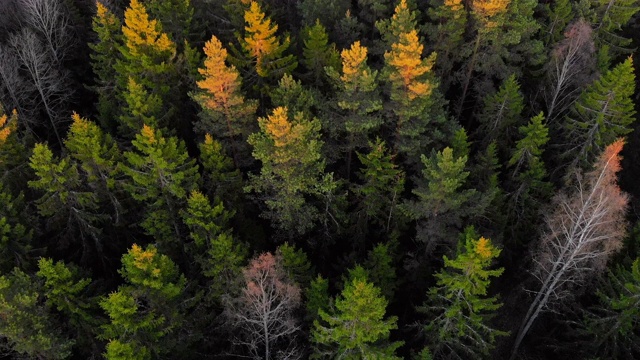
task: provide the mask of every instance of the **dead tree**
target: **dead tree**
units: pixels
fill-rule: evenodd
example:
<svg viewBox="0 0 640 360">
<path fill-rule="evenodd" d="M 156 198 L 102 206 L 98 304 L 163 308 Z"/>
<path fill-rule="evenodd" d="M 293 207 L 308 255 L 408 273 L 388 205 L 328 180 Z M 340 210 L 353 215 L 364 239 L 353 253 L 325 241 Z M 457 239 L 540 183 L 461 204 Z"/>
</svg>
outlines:
<svg viewBox="0 0 640 360">
<path fill-rule="evenodd" d="M 553 50 L 547 72 L 548 80 L 548 87 L 544 93 L 547 109 L 547 122 L 551 123 L 575 102 L 583 89 L 590 82 L 592 74 L 595 70 L 594 44 L 592 36 L 593 31 L 589 23 L 581 19 L 569 25 L 565 33 L 565 39 L 559 42 Z"/>
<path fill-rule="evenodd" d="M 232 327 L 238 330 L 239 336 L 235 338 L 235 344 L 245 347 L 248 351 L 251 358 L 268 360 L 273 359 L 287 359 L 292 360 L 301 358 L 301 351 L 296 345 L 296 336 L 300 328 L 299 322 L 294 315 L 295 310 L 301 305 L 300 289 L 286 274 L 281 265 L 282 259 L 269 253 L 265 253 L 253 260 L 243 272 L 245 285 L 238 297 L 228 296 L 225 301 L 225 311 L 226 317 Z"/>
<path fill-rule="evenodd" d="M 542 234 L 538 249 L 534 256 L 534 276 L 542 283 L 533 302 L 530 306 L 516 337 L 511 359 L 515 357 L 522 341 L 532 325 L 542 312 L 565 301 L 573 296 L 577 287 L 584 284 L 585 280 L 603 271 L 610 254 L 621 247 L 626 231 L 625 214 L 629 197 L 618 188 L 616 174 L 620 169 L 620 159 L 619 154 L 623 146 L 623 140 L 618 140 L 606 148 L 595 164 L 594 169 L 583 177 L 578 171 L 575 175 L 575 183 L 571 192 L 560 193 L 554 200 L 555 211 L 545 218 L 546 229 Z"/>
<path fill-rule="evenodd" d="M 74 39 L 68 14 L 60 0 L 18 0 L 18 5 L 22 11 L 24 20 L 33 30 L 37 31 L 44 41 L 44 45 L 47 49 L 55 63 L 59 64 L 63 62 L 72 46 Z"/>
<path fill-rule="evenodd" d="M 68 116 L 61 114 L 72 93 L 68 86 L 67 72 L 62 69 L 54 62 L 49 53 L 35 34 L 28 29 L 24 29 L 19 33 L 12 35 L 10 42 L 16 52 L 17 56 L 29 77 L 37 95 L 35 101 L 37 108 L 41 107 L 48 118 L 51 127 L 59 143 L 62 143 L 58 128 L 61 127 L 61 123 L 67 121 Z"/>
</svg>

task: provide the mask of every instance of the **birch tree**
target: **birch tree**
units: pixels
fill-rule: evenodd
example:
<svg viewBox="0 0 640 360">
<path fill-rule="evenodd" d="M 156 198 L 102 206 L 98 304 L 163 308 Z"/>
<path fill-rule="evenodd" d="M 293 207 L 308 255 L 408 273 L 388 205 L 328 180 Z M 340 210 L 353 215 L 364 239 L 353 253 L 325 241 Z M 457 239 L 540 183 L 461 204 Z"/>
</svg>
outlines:
<svg viewBox="0 0 640 360">
<path fill-rule="evenodd" d="M 18 4 L 25 16 L 24 17 L 25 22 L 41 36 L 44 41 L 44 46 L 49 53 L 56 64 L 62 63 L 69 53 L 74 41 L 71 31 L 72 31 L 70 20 L 66 10 L 60 0 L 18 0 Z"/>
<path fill-rule="evenodd" d="M 627 195 L 621 191 L 617 184 L 616 173 L 621 169 L 619 154 L 624 144 L 621 139 L 608 146 L 596 162 L 593 170 L 583 176 L 579 173 L 575 173 L 575 181 L 570 192 L 565 190 L 556 197 L 553 204 L 554 211 L 545 218 L 546 227 L 542 234 L 538 248 L 534 255 L 534 274 L 541 284 L 518 332 L 512 353 L 511 359 L 515 358 L 522 341 L 537 318 L 548 309 L 565 301 L 573 295 L 577 287 L 583 285 L 587 279 L 603 271 L 609 256 L 622 245 L 621 241 L 626 232 L 625 214 L 628 201 Z"/>
</svg>

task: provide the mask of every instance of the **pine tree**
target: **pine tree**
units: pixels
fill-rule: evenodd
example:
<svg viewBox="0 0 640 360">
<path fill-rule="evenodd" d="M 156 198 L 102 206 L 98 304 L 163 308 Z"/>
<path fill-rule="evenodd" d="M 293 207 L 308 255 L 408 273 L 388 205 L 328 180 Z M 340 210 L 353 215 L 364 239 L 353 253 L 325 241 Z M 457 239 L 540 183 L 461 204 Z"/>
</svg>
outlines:
<svg viewBox="0 0 640 360">
<path fill-rule="evenodd" d="M 203 142 L 199 144 L 200 155 L 199 159 L 203 170 L 203 178 L 204 188 L 208 196 L 214 199 L 223 201 L 226 207 L 237 211 L 240 207 L 242 195 L 243 181 L 241 173 L 234 165 L 232 160 L 226 155 L 221 143 L 213 139 L 212 135 L 206 134 Z"/>
<path fill-rule="evenodd" d="M 328 76 L 337 84 L 336 104 L 341 116 L 327 127 L 330 133 L 337 143 L 344 143 L 343 136 L 347 136 L 347 145 L 341 150 L 348 154 L 347 163 L 348 173 L 350 169 L 352 152 L 356 149 L 367 145 L 370 134 L 376 132 L 382 124 L 383 120 L 377 113 L 382 109 L 382 103 L 377 88 L 377 71 L 371 70 L 367 63 L 367 55 L 368 49 L 360 44 L 357 40 L 350 48 L 341 51 L 342 65 L 341 74 L 334 68 L 326 68 Z"/>
<path fill-rule="evenodd" d="M 599 302 L 586 311 L 583 320 L 580 325 L 580 332 L 586 335 L 585 344 L 585 355 L 614 359 L 631 360 L 640 356 L 638 319 L 640 306 L 640 259 L 636 259 L 629 270 L 621 266 L 609 272 L 609 276 L 603 280 L 597 293 Z"/>
<path fill-rule="evenodd" d="M 426 244 L 427 253 L 437 245 L 446 244 L 448 248 L 453 249 L 452 242 L 462 226 L 464 218 L 475 212 L 470 203 L 476 193 L 476 189 L 465 189 L 465 183 L 470 173 L 465 170 L 467 162 L 467 157 L 454 157 L 452 149 L 447 147 L 442 151 L 437 153 L 430 157 L 422 156 L 423 169 L 421 178 L 416 187 L 412 192 L 418 199 L 406 202 L 404 208 L 408 217 L 417 221 L 417 239 Z"/>
<path fill-rule="evenodd" d="M 290 121 L 288 117 L 288 109 L 284 107 L 278 107 L 266 118 L 259 118 L 260 132 L 253 134 L 249 137 L 249 143 L 254 147 L 253 156 L 262 162 L 261 174 L 257 175 L 250 175 L 250 185 L 244 189 L 248 192 L 254 192 L 263 199 L 267 207 L 262 216 L 272 221 L 274 226 L 291 233 L 303 234 L 311 229 L 318 216 L 318 211 L 306 200 L 305 195 L 315 195 L 316 187 L 324 171 L 324 163 L 321 152 L 322 143 L 319 139 L 320 125 L 318 119 L 308 120 L 300 112 Z"/>
<path fill-rule="evenodd" d="M 0 324 L 0 333 L 8 341 L 0 346 L 4 351 L 9 350 L 15 352 L 19 356 L 26 356 L 31 358 L 50 359 L 65 359 L 70 357 L 74 341 L 62 333 L 60 324 L 51 312 L 49 307 L 42 299 L 42 283 L 35 278 L 28 275 L 16 267 L 11 273 L 0 276 L 0 314 L 3 320 Z"/>
<path fill-rule="evenodd" d="M 165 255 L 159 254 L 156 248 L 150 245 L 145 250 L 135 244 L 122 258 L 122 267 L 119 271 L 126 283 L 103 299 L 99 304 L 109 317 L 110 322 L 102 327 L 101 338 L 108 341 L 104 356 L 108 359 L 152 359 L 170 352 L 175 336 L 166 336 L 173 331 L 178 330 L 181 322 L 180 303 L 186 283 L 185 277 L 179 273 L 178 267 Z"/>
<path fill-rule="evenodd" d="M 429 346 L 436 358 L 464 359 L 469 358 L 488 358 L 490 351 L 494 346 L 496 337 L 508 335 L 507 333 L 490 327 L 487 321 L 501 305 L 495 297 L 488 297 L 487 292 L 491 278 L 500 276 L 505 268 L 489 269 L 501 251 L 494 246 L 489 239 L 477 236 L 472 228 L 467 228 L 454 260 L 444 256 L 444 269 L 436 274 L 437 284 L 428 291 L 429 301 L 419 310 L 432 315 L 424 329 Z"/>
<path fill-rule="evenodd" d="M 278 79 L 283 75 L 292 71 L 298 65 L 294 55 L 284 55 L 290 44 L 290 39 L 286 35 L 283 40 L 276 36 L 278 25 L 272 23 L 270 18 L 266 17 L 257 1 L 251 1 L 250 7 L 245 12 L 244 18 L 246 24 L 244 33 L 244 37 L 238 37 L 244 54 L 237 54 L 236 62 L 240 64 L 247 64 L 242 68 L 250 67 L 250 74 L 254 72 L 261 78 Z M 249 76 L 244 76 L 250 83 L 255 81 Z"/>
<path fill-rule="evenodd" d="M 574 18 L 574 16 L 570 0 L 555 0 L 552 5 L 546 4 L 544 5 L 545 25 L 546 29 L 545 44 L 548 46 L 554 44 L 563 39 L 563 34 L 568 25 Z"/>
<path fill-rule="evenodd" d="M 340 58 L 334 43 L 329 44 L 329 37 L 325 28 L 318 19 L 314 25 L 305 27 L 302 31 L 304 35 L 303 42 L 304 43 L 302 63 L 307 70 L 307 77 L 318 87 L 323 85 L 327 81 L 325 67 L 338 68 L 340 64 Z"/>
<path fill-rule="evenodd" d="M 301 113 L 309 117 L 314 111 L 318 104 L 318 99 L 316 98 L 321 96 L 316 89 L 309 89 L 301 83 L 303 82 L 295 79 L 290 74 L 285 74 L 278 82 L 278 86 L 271 89 L 269 96 L 270 96 L 273 107 L 287 107 L 289 116 L 294 117 L 296 113 Z"/>
<path fill-rule="evenodd" d="M 632 131 L 631 126 L 634 120 L 635 111 L 632 99 L 635 89 L 635 78 L 632 57 L 626 60 L 604 74 L 596 81 L 583 91 L 579 99 L 574 105 L 563 126 L 566 149 L 563 155 L 574 164 L 590 164 L 600 152 L 617 138 L 627 134 Z"/>
<path fill-rule="evenodd" d="M 130 151 L 123 153 L 126 160 L 122 167 L 123 172 L 131 179 L 129 183 L 125 184 L 125 189 L 134 199 L 143 204 L 144 208 L 140 225 L 147 234 L 155 238 L 161 248 L 168 250 L 173 246 L 180 243 L 182 233 L 178 216 L 178 211 L 185 205 L 188 193 L 195 188 L 198 178 L 198 168 L 194 160 L 189 158 L 183 142 L 173 137 L 165 138 L 160 131 L 144 125 L 142 130 L 131 143 L 136 151 Z"/>
<path fill-rule="evenodd" d="M 326 312 L 321 309 L 317 312 L 321 320 L 316 320 L 311 334 L 314 345 L 314 353 L 310 358 L 319 359 L 333 359 L 337 358 L 346 359 L 401 359 L 395 355 L 396 349 L 401 346 L 401 342 L 388 342 L 390 331 L 396 329 L 397 317 L 384 318 L 388 302 L 381 293 L 380 289 L 375 286 L 364 278 L 357 276 L 348 281 L 339 297 L 335 301 L 335 307 Z"/>
<path fill-rule="evenodd" d="M 424 46 L 420 43 L 416 29 L 406 33 L 402 33 L 398 36 L 399 40 L 391 45 L 391 51 L 385 52 L 385 63 L 384 76 L 390 86 L 390 106 L 395 116 L 395 134 L 394 151 L 403 155 L 408 163 L 415 163 L 433 139 L 427 133 L 430 120 L 429 108 L 433 105 L 431 96 L 438 85 L 431 72 L 436 58 L 435 52 L 425 59 L 421 57 Z"/>
<path fill-rule="evenodd" d="M 214 35 L 205 45 L 204 50 L 206 57 L 204 63 L 204 68 L 197 69 L 204 79 L 197 81 L 198 91 L 191 96 L 199 103 L 203 110 L 199 115 L 199 119 L 194 126 L 196 132 L 201 133 L 215 134 L 223 143 L 226 151 L 231 155 L 235 165 L 246 165 L 246 161 L 241 160 L 249 157 L 249 150 L 246 145 L 247 136 L 255 130 L 253 125 L 257 102 L 252 100 L 246 100 L 241 90 L 241 79 L 238 71 L 233 65 L 229 66 L 224 63 L 228 59 L 227 50 L 223 48 L 221 43 Z"/>
<path fill-rule="evenodd" d="M 589 2 L 591 3 L 591 23 L 594 24 L 598 42 L 604 44 L 613 46 L 613 50 L 619 51 L 629 46 L 632 40 L 622 37 L 619 33 L 622 27 L 626 25 L 639 10 L 637 4 L 637 0 L 594 0 Z"/>
<path fill-rule="evenodd" d="M 362 165 L 359 176 L 363 182 L 362 185 L 354 185 L 354 192 L 357 194 L 359 207 L 369 221 L 373 222 L 380 226 L 388 232 L 392 230 L 391 222 L 399 216 L 398 211 L 401 195 L 404 189 L 404 172 L 393 163 L 393 156 L 389 154 L 385 143 L 378 138 L 375 142 L 370 142 L 370 152 L 365 155 L 357 153 L 359 159 Z"/>
<path fill-rule="evenodd" d="M 118 98 L 115 90 L 117 74 L 115 67 L 117 62 L 121 57 L 119 49 L 122 43 L 122 25 L 120 19 L 99 1 L 96 1 L 97 12 L 92 21 L 92 29 L 97 34 L 98 40 L 96 43 L 89 43 L 88 45 L 92 51 L 90 55 L 93 72 L 96 77 L 93 89 L 98 95 L 98 100 L 96 106 L 98 113 L 98 118 L 103 128 L 112 130 L 116 127 L 113 121 L 118 113 Z"/>
</svg>

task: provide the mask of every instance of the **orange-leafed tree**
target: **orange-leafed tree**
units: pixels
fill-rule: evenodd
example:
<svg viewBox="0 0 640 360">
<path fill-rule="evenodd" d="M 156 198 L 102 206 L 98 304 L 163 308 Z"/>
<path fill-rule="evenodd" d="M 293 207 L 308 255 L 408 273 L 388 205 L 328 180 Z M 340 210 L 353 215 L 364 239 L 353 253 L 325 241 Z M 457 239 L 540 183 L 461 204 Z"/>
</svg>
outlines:
<svg viewBox="0 0 640 360">
<path fill-rule="evenodd" d="M 241 55 L 239 51 L 234 51 L 235 59 L 233 60 L 243 68 L 247 69 L 249 74 L 256 75 L 261 78 L 269 78 L 277 80 L 286 73 L 290 73 L 297 65 L 297 61 L 293 55 L 284 55 L 290 44 L 290 39 L 288 35 L 283 38 L 279 38 L 276 34 L 278 30 L 278 25 L 272 22 L 266 15 L 261 8 L 258 2 L 252 1 L 244 16 L 245 21 L 244 36 L 237 36 L 243 51 Z M 251 82 L 255 82 L 251 75 L 244 77 Z"/>
<path fill-rule="evenodd" d="M 431 71 L 437 55 L 433 53 L 427 58 L 422 57 L 424 47 L 420 42 L 416 29 L 398 35 L 398 42 L 391 44 L 391 50 L 385 53 L 385 63 L 384 74 L 389 85 L 391 107 L 395 115 L 396 127 L 395 151 L 403 154 L 409 158 L 413 158 L 415 162 L 419 162 L 419 155 L 424 152 L 429 137 L 426 133 L 429 123 L 428 108 L 432 105 L 431 96 L 437 85 L 436 81 Z"/>
<path fill-rule="evenodd" d="M 626 211 L 629 198 L 617 185 L 617 172 L 621 170 L 619 154 L 623 147 L 623 140 L 618 140 L 606 147 L 594 165 L 594 169 L 583 176 L 577 172 L 572 187 L 558 194 L 553 203 L 554 210 L 545 218 L 545 227 L 534 256 L 534 274 L 541 284 L 518 332 L 512 354 L 512 359 L 517 354 L 520 344 L 534 322 L 545 310 L 561 303 L 579 292 L 579 287 L 589 279 L 603 272 L 609 256 L 622 246 L 622 239 L 626 233 Z"/>
<path fill-rule="evenodd" d="M 238 335 L 234 340 L 236 344 L 245 347 L 253 359 L 301 359 L 301 350 L 296 341 L 296 337 L 301 329 L 300 323 L 294 314 L 302 303 L 300 287 L 290 278 L 282 265 L 283 261 L 282 256 L 269 253 L 264 253 L 251 261 L 243 272 L 244 286 L 238 296 L 228 295 L 225 302 L 225 317 L 231 326 L 239 330 Z"/>
<path fill-rule="evenodd" d="M 146 115 L 155 117 L 161 128 L 168 127 L 171 112 L 176 101 L 172 101 L 174 95 L 170 90 L 177 82 L 178 73 L 175 62 L 176 46 L 162 30 L 162 25 L 156 20 L 150 18 L 144 5 L 138 0 L 132 0 L 129 7 L 124 12 L 124 24 L 122 28 L 124 46 L 120 47 L 122 58 L 118 60 L 115 67 L 118 75 L 117 83 L 118 95 L 123 104 L 132 102 L 131 97 L 144 93 L 149 97 L 159 97 L 161 104 L 153 114 Z M 135 94 L 131 94 L 130 79 L 142 88 Z M 137 128 L 127 136 L 135 133 L 141 129 Z M 126 124 L 123 128 L 129 128 Z"/>
<path fill-rule="evenodd" d="M 253 121 L 257 105 L 255 100 L 246 100 L 241 90 L 241 77 L 235 66 L 226 64 L 228 52 L 214 35 L 204 46 L 205 58 L 204 67 L 198 70 L 203 79 L 197 82 L 198 91 L 191 96 L 203 107 L 195 126 L 195 131 L 199 133 L 205 133 L 215 134 L 217 138 L 221 140 L 226 150 L 232 157 L 236 166 L 239 166 L 242 159 L 250 158 L 246 141 L 249 134 L 254 131 Z"/>
</svg>

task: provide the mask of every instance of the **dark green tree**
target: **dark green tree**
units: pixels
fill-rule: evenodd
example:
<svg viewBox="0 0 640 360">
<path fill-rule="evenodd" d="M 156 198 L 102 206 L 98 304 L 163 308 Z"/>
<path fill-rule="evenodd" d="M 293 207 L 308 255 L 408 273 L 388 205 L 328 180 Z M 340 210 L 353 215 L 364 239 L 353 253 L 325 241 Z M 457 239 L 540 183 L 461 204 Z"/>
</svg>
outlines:
<svg viewBox="0 0 640 360">
<path fill-rule="evenodd" d="M 334 43 L 329 43 L 329 38 L 326 29 L 319 20 L 316 20 L 314 25 L 310 25 L 302 29 L 303 37 L 303 55 L 301 62 L 307 70 L 306 77 L 317 86 L 321 86 L 327 82 L 327 76 L 325 70 L 326 67 L 338 69 L 340 62 L 340 58 Z"/>
</svg>

